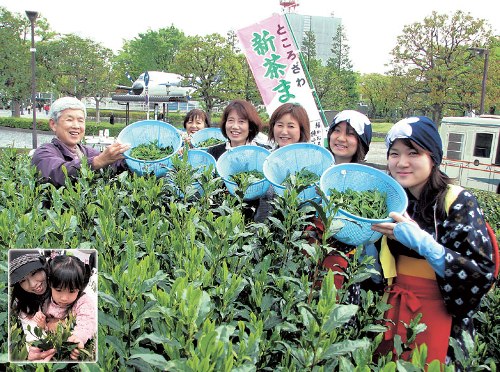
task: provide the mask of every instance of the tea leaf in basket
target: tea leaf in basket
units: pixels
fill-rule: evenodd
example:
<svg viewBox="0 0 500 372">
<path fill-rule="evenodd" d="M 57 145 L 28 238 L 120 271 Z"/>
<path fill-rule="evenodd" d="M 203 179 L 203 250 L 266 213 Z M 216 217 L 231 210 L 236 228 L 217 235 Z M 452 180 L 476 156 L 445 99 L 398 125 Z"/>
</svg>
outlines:
<svg viewBox="0 0 500 372">
<path fill-rule="evenodd" d="M 379 219 L 386 218 L 388 214 L 386 193 L 380 192 L 379 190 L 375 189 L 360 191 L 356 191 L 349 188 L 342 192 L 335 189 L 330 189 L 330 198 L 344 210 L 354 215 L 370 219 Z"/>
<path fill-rule="evenodd" d="M 238 185 L 249 184 L 250 184 L 261 181 L 265 177 L 263 173 L 259 171 L 255 170 L 250 170 L 252 171 L 246 171 L 240 172 L 230 176 L 230 179 Z"/>
<path fill-rule="evenodd" d="M 209 147 L 214 146 L 219 144 L 224 143 L 224 140 L 219 139 L 215 138 L 209 138 L 205 140 L 198 143 L 197 146 L 198 147 Z"/>
<path fill-rule="evenodd" d="M 306 186 L 312 185 L 319 181 L 320 177 L 316 174 L 310 171 L 303 167 L 301 170 L 293 174 L 288 174 L 282 183 L 284 185 L 288 186 L 292 185 L 292 179 L 295 179 L 295 184 L 297 187 Z"/>
<path fill-rule="evenodd" d="M 143 160 L 155 160 L 165 158 L 173 153 L 173 146 L 167 146 L 161 147 L 157 139 L 146 144 L 141 144 L 133 148 L 130 153 L 130 156 L 136 159 Z"/>
</svg>

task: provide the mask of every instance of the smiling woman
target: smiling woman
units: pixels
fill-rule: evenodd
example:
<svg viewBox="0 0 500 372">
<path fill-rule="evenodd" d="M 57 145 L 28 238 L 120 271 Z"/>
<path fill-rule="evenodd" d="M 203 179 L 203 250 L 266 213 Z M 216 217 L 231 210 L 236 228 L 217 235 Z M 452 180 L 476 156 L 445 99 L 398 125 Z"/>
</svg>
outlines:
<svg viewBox="0 0 500 372">
<path fill-rule="evenodd" d="M 228 141 L 225 143 L 211 147 L 207 150 L 216 160 L 227 150 L 239 146 L 247 144 L 255 144 L 254 139 L 260 131 L 262 127 L 262 122 L 255 107 L 249 102 L 242 100 L 234 100 L 227 105 L 222 115 L 220 127 L 223 135 Z"/>
<path fill-rule="evenodd" d="M 126 169 L 123 154 L 130 146 L 118 143 L 114 143 L 107 147 L 101 152 L 93 147 L 82 145 L 81 142 L 85 135 L 86 108 L 82 102 L 73 97 L 63 97 L 53 102 L 49 117 L 49 124 L 56 137 L 49 143 L 43 145 L 36 149 L 31 163 L 36 166 L 44 180 L 58 186 L 64 185 L 65 179 L 64 166 L 68 176 L 72 177 L 76 176 L 81 166 L 82 159 L 86 158 L 91 168 L 96 170 L 110 166 L 116 171 Z"/>
<path fill-rule="evenodd" d="M 301 105 L 294 103 L 286 103 L 279 106 L 273 113 L 270 118 L 269 125 L 269 141 L 273 142 L 278 148 L 292 143 L 305 142 L 309 142 L 310 138 L 310 121 L 306 110 Z"/>
<path fill-rule="evenodd" d="M 36 310 L 38 296 L 43 296 L 47 289 L 45 265 L 45 258 L 36 250 L 9 250 L 10 274 L 10 284 L 13 288 L 13 296 L 12 300 L 15 304 L 17 309 L 29 314 Z"/>
</svg>

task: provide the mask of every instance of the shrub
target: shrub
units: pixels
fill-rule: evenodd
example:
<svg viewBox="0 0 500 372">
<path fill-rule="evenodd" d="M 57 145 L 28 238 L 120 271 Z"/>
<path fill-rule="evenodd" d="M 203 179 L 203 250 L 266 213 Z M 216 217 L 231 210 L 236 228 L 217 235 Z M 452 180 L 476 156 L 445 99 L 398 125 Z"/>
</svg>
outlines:
<svg viewBox="0 0 500 372">
<path fill-rule="evenodd" d="M 99 337 L 97 365 L 86 365 L 89 369 L 112 370 L 198 370 L 202 368 L 219 371 L 248 370 L 396 370 L 396 364 L 387 357 L 374 361 L 373 353 L 380 340 L 382 314 L 386 308 L 379 295 L 369 290 L 363 291 L 361 306 L 345 304 L 347 286 L 367 277 L 369 259 L 359 260 L 359 252 L 347 275 L 346 286 L 338 291 L 334 288 L 333 274 L 315 270 L 326 250 L 322 242 L 310 244 L 302 235 L 311 209 L 301 207 L 294 191 L 276 200 L 275 207 L 280 218 L 272 218 L 266 223 L 255 223 L 246 217 L 249 207 L 239 196 L 233 197 L 225 192 L 220 178 L 197 172 L 182 172 L 183 180 L 173 184 L 170 178 L 142 177 L 127 173 L 93 172 L 83 165 L 78 181 L 57 189 L 51 185 L 37 183 L 35 173 L 26 154 L 6 148 L 0 155 L 0 273 L 0 335 L 7 340 L 7 249 L 12 248 L 95 248 L 99 253 Z M 484 306 L 481 317 L 489 334 L 482 334 L 477 351 L 478 363 L 500 362 L 494 350 L 483 347 L 486 342 L 498 344 L 495 325 L 490 324 L 497 318 L 494 307 Z M 398 362 L 399 367 L 408 370 L 423 370 L 426 349 L 422 348 L 413 362 Z M 8 365 L 8 370 L 35 370 L 37 366 L 25 364 L 22 366 Z M 198 197 L 191 185 L 196 181 L 201 183 L 205 193 Z M 8 343 L 0 345 L 0 361 L 6 362 Z M 18 356 L 22 354 L 23 342 L 10 344 Z M 323 286 L 317 287 L 314 272 L 321 276 Z M 12 331 L 19 336 L 20 330 L 13 327 Z M 59 370 L 71 366 L 55 365 Z M 492 303 L 498 303 L 498 291 Z M 355 326 L 350 323 L 355 314 Z"/>
</svg>

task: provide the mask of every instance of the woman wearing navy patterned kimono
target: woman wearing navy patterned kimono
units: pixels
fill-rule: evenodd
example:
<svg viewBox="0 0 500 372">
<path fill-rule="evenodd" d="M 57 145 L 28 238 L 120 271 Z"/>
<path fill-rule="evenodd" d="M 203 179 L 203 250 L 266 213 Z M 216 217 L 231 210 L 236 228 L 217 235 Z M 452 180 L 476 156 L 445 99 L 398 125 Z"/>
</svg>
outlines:
<svg viewBox="0 0 500 372">
<path fill-rule="evenodd" d="M 389 174 L 406 189 L 409 200 L 407 212 L 403 215 L 396 213 L 389 214 L 395 222 L 375 225 L 371 228 L 382 233 L 380 256 L 383 274 L 387 281 L 388 303 L 393 306 L 386 314 L 385 318 L 392 321 L 380 349 L 384 353 L 392 349 L 394 336 L 398 335 L 406 342 L 406 331 L 403 322 L 407 324 L 420 313 L 427 329 L 416 337 L 416 345 L 427 344 L 428 352 L 427 362 L 437 359 L 447 363 L 454 363 L 453 349 L 448 347 L 450 337 L 455 338 L 466 352 L 463 346 L 462 332 L 474 333 L 472 317 L 482 298 L 488 291 L 494 281 L 494 265 L 491 244 L 482 212 L 473 193 L 451 184 L 452 180 L 438 169 L 443 156 L 441 139 L 436 126 L 429 118 L 421 116 L 403 119 L 394 125 L 388 133 L 386 139 Z M 402 358 L 409 359 L 409 353 L 404 353 Z"/>
</svg>

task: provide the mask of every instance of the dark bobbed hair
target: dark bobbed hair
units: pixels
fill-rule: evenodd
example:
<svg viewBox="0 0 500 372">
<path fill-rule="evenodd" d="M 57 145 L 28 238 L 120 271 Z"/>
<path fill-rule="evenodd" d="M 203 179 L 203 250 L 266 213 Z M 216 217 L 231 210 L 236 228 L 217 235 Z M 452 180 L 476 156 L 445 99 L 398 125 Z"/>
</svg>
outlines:
<svg viewBox="0 0 500 372">
<path fill-rule="evenodd" d="M 419 213 L 426 224 L 434 224 L 434 206 L 436 206 L 436 218 L 443 220 L 446 218 L 447 212 L 445 208 L 445 198 L 447 190 L 447 185 L 452 183 L 452 179 L 440 170 L 438 165 L 433 162 L 433 166 L 429 177 L 420 194 L 417 213 Z M 419 153 L 424 152 L 431 156 L 430 152 L 415 144 L 414 142 L 407 138 L 402 138 L 395 141 L 402 141 L 405 145 Z"/>
<path fill-rule="evenodd" d="M 20 282 L 13 285 L 11 295 L 11 309 L 17 314 L 22 312 L 30 316 L 34 315 L 39 309 L 41 305 L 49 295 L 50 289 L 48 285 L 45 293 L 41 295 L 30 293 L 26 291 L 21 287 Z M 46 274 L 46 277 L 48 277 L 46 266 L 32 273 L 33 275 L 43 270 Z"/>
<path fill-rule="evenodd" d="M 299 142 L 310 142 L 310 121 L 307 112 L 300 104 L 294 103 L 285 103 L 276 108 L 272 114 L 270 118 L 269 125 L 270 126 L 268 138 L 270 141 L 274 141 L 274 127 L 277 121 L 286 114 L 290 114 L 294 119 L 298 121 L 300 129 L 300 135 Z"/>
<path fill-rule="evenodd" d="M 81 293 L 79 293 L 80 296 L 90 280 L 90 268 L 83 263 L 78 257 L 67 255 L 57 255 L 49 262 L 48 271 L 48 281 L 49 287 L 60 289 L 68 289 L 72 291 L 77 290 Z"/>
<path fill-rule="evenodd" d="M 329 129 L 327 133 L 327 146 L 329 151 L 333 154 L 333 152 L 330 146 L 330 138 L 336 126 L 344 122 L 346 123 L 349 128 L 353 130 L 357 137 L 358 143 L 356 151 L 352 157 L 350 163 L 360 163 L 364 162 L 366 157 L 367 151 L 365 147 L 361 138 L 354 128 L 351 126 L 349 122 L 345 121 L 341 121 L 335 125 L 332 125 Z"/>
<path fill-rule="evenodd" d="M 191 120 L 193 120 L 197 117 L 201 118 L 204 122 L 204 127 L 206 128 L 210 127 L 210 122 L 206 113 L 206 112 L 200 109 L 192 109 L 185 115 L 183 123 L 183 127 L 186 128 L 186 124 Z"/>
<path fill-rule="evenodd" d="M 221 120 L 220 129 L 225 138 L 229 139 L 226 132 L 226 123 L 229 115 L 234 109 L 238 114 L 239 116 L 243 118 L 249 122 L 249 133 L 247 141 L 252 141 L 257 135 L 260 131 L 262 127 L 262 122 L 255 107 L 250 103 L 244 100 L 233 100 L 228 104 L 224 110 Z"/>
</svg>

